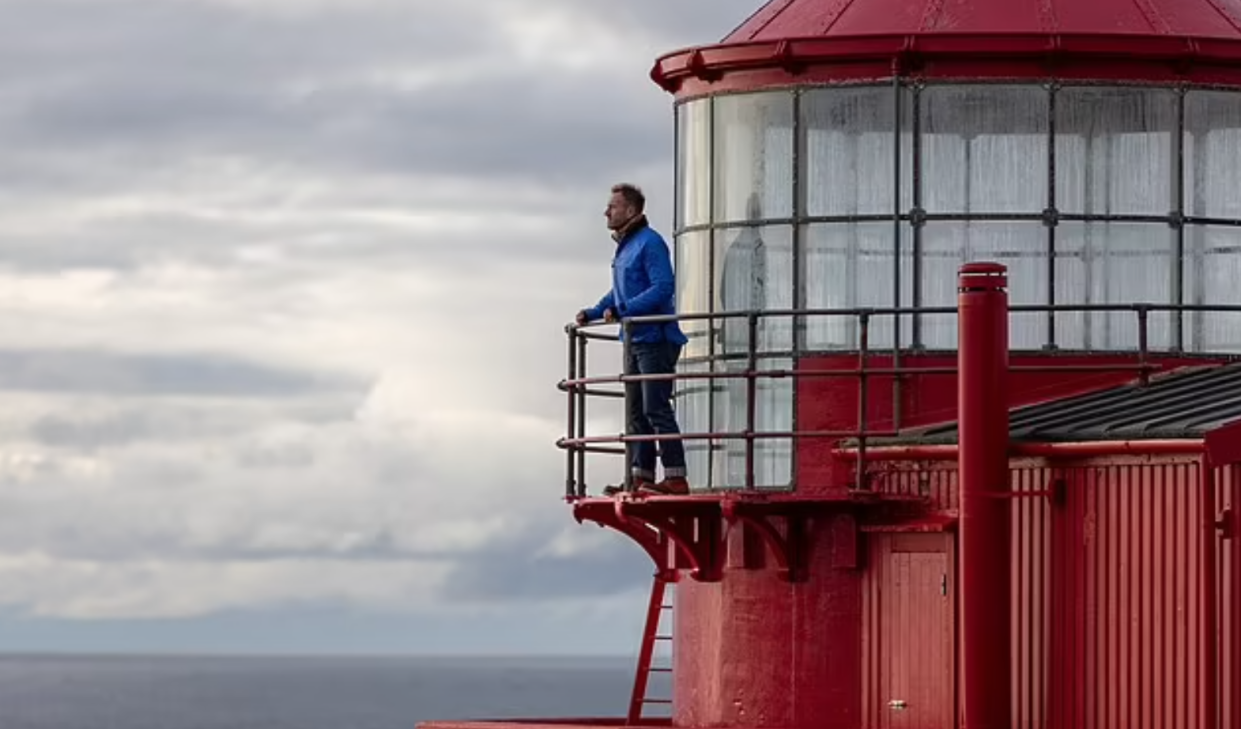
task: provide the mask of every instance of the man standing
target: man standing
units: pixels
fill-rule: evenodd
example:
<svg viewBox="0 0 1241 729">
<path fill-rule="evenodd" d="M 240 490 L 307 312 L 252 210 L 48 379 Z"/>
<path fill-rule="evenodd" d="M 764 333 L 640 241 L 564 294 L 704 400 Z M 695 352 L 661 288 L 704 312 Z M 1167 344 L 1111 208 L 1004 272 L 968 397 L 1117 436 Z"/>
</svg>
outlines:
<svg viewBox="0 0 1241 729">
<path fill-rule="evenodd" d="M 611 322 L 627 318 L 675 314 L 675 285 L 669 249 L 663 238 L 649 225 L 644 213 L 645 198 L 641 190 L 630 184 L 613 185 L 605 214 L 616 248 L 612 264 L 612 288 L 595 306 L 578 312 L 576 320 L 579 325 L 600 319 Z M 627 375 L 673 374 L 686 338 L 675 321 L 663 323 L 633 325 L 624 370 Z M 680 433 L 672 405 L 673 382 L 669 380 L 626 383 L 628 405 L 627 430 L 630 435 L 673 435 Z M 660 441 L 659 455 L 664 469 L 664 481 L 655 482 L 656 444 L 651 441 L 636 442 L 631 466 L 633 489 L 663 494 L 688 494 L 684 445 L 680 440 Z M 604 489 L 605 496 L 619 493 L 623 487 L 611 486 Z"/>
</svg>

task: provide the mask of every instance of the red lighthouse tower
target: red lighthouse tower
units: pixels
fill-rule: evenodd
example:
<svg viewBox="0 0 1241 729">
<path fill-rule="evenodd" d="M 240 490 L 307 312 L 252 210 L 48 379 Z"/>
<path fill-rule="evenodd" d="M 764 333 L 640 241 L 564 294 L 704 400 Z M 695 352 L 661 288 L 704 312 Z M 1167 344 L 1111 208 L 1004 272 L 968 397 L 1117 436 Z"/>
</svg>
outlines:
<svg viewBox="0 0 1241 729">
<path fill-rule="evenodd" d="M 696 493 L 683 497 L 596 496 L 588 473 L 636 439 L 590 432 L 591 417 L 625 378 L 588 368 L 588 352 L 616 344 L 615 332 L 569 329 L 567 489 L 575 518 L 616 530 L 644 548 L 656 565 L 655 587 L 629 716 L 580 724 L 801 729 L 945 728 L 1241 729 L 1241 534 L 1235 537 L 1241 469 L 1241 266 L 1241 7 L 1232 0 L 992 0 L 771 0 L 718 45 L 678 51 L 658 60 L 651 77 L 677 99 L 677 317 L 690 336 L 677 377 L 677 403 Z M 648 719 L 648 678 L 656 668 L 672 672 L 669 719 Z M 661 637 L 673 645 L 669 666 L 651 662 Z M 672 621 L 661 621 L 667 587 L 676 584 Z"/>
</svg>

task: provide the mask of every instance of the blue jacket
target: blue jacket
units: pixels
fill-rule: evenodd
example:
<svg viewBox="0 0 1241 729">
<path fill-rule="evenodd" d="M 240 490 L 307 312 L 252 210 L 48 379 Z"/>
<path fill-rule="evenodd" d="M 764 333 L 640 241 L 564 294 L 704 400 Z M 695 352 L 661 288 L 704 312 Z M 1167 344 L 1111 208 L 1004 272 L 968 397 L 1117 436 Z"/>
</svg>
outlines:
<svg viewBox="0 0 1241 729">
<path fill-rule="evenodd" d="M 645 222 L 641 222 L 619 240 L 612 264 L 612 289 L 600 299 L 597 305 L 585 311 L 590 320 L 600 319 L 606 309 L 611 308 L 618 318 L 665 315 L 675 314 L 675 287 L 669 249 L 663 238 Z M 683 345 L 688 341 L 675 320 L 661 324 L 632 324 L 632 342 L 637 343 L 653 343 L 668 341 Z"/>
</svg>

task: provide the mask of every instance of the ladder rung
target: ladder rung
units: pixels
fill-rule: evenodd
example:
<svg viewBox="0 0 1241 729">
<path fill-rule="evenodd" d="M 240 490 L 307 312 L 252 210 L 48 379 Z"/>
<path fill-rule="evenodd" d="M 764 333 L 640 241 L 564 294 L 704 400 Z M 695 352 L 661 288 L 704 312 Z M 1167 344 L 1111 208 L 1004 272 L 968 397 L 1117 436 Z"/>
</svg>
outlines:
<svg viewBox="0 0 1241 729">
<path fill-rule="evenodd" d="M 645 697 L 642 701 L 643 703 L 652 704 L 660 704 L 669 705 L 673 703 L 671 699 L 645 699 Z"/>
<path fill-rule="evenodd" d="M 647 669 L 649 672 L 660 673 L 671 673 L 673 669 L 670 667 L 652 667 Z"/>
<path fill-rule="evenodd" d="M 657 635 L 653 637 L 656 640 L 672 640 L 673 636 L 669 635 Z"/>
<path fill-rule="evenodd" d="M 660 606 L 662 610 L 668 610 L 673 608 L 673 605 L 669 604 L 665 604 Z"/>
</svg>

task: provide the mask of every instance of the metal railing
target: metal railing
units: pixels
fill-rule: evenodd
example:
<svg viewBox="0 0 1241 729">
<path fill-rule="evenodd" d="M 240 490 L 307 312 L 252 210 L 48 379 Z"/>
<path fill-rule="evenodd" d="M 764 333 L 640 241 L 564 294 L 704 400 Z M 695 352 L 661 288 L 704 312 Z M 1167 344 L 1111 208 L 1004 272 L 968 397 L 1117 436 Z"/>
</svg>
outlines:
<svg viewBox="0 0 1241 729">
<path fill-rule="evenodd" d="M 567 431 L 556 445 L 566 452 L 565 498 L 572 500 L 586 497 L 586 458 L 588 454 L 623 455 L 626 459 L 623 484 L 626 490 L 633 490 L 631 468 L 634 447 L 640 442 L 744 440 L 745 490 L 755 490 L 755 441 L 825 439 L 856 441 L 857 488 L 865 488 L 867 440 L 900 436 L 902 415 L 900 411 L 902 380 L 911 376 L 947 376 L 958 374 L 957 366 L 910 366 L 905 356 L 929 352 L 900 347 L 902 317 L 956 316 L 957 307 L 790 309 L 635 317 L 618 322 L 626 337 L 618 338 L 614 323 L 568 324 L 568 376 L 557 385 L 566 394 Z M 624 399 L 628 413 L 628 384 L 649 381 L 735 380 L 745 379 L 745 431 L 715 431 L 644 435 L 592 435 L 585 432 L 590 399 Z M 744 370 L 695 372 L 679 371 L 669 374 L 616 374 L 589 376 L 588 371 L 588 345 L 591 341 L 622 345 L 624 361 L 628 362 L 632 328 L 638 325 L 707 321 L 709 337 L 717 335 L 716 322 L 744 318 L 748 334 Z M 808 379 L 843 378 L 857 380 L 856 427 L 844 430 L 800 429 L 757 431 L 756 406 L 759 379 L 790 379 L 795 383 Z M 1076 373 L 1134 373 L 1143 387 L 1161 364 L 1151 360 L 1152 354 L 1178 357 L 1199 356 L 1215 361 L 1238 353 L 1187 353 L 1174 348 L 1153 350 L 1148 346 L 1152 313 L 1211 312 L 1241 314 L 1241 305 L 1135 304 L 1084 304 L 1076 305 L 1009 305 L 1010 314 L 1043 313 L 1050 317 L 1060 313 L 1131 313 L 1137 329 L 1136 350 L 1089 350 L 1083 354 L 1130 355 L 1133 363 L 1066 364 L 1049 357 L 1046 365 L 1010 365 L 1009 372 Z M 857 328 L 857 348 L 849 350 L 807 350 L 798 347 L 806 320 L 819 317 L 853 319 Z M 793 319 L 794 343 L 792 352 L 759 351 L 757 337 L 762 319 Z M 870 428 L 872 378 L 892 377 L 894 387 L 890 428 Z M 893 318 L 896 345 L 873 350 L 870 346 L 870 330 L 874 319 Z M 857 361 L 853 368 L 798 368 L 797 358 L 850 355 Z M 758 369 L 759 359 L 794 359 L 790 369 Z M 891 354 L 892 366 L 874 366 L 872 356 Z M 712 355 L 696 358 L 698 362 L 723 361 L 728 355 Z M 791 488 L 796 489 L 796 468 L 792 469 Z M 794 388 L 792 405 L 796 409 L 798 393 Z"/>
</svg>

